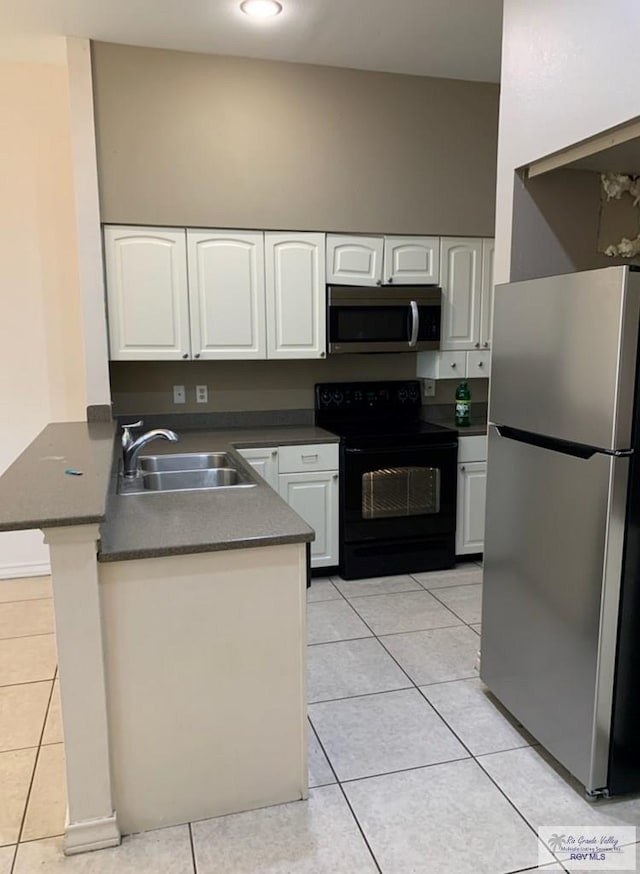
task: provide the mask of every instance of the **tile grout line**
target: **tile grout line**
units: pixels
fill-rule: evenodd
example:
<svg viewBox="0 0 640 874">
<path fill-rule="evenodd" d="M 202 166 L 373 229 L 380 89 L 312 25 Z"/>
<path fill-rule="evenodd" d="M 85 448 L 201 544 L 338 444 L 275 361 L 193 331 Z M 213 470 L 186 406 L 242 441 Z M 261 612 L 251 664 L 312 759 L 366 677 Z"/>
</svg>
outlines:
<svg viewBox="0 0 640 874">
<path fill-rule="evenodd" d="M 521 811 L 516 806 L 502 789 L 491 777 L 463 740 L 454 730 L 448 722 L 436 709 L 413 680 L 407 673 L 402 666 L 387 649 L 382 641 L 374 634 L 375 639 L 383 646 L 385 650 L 402 671 L 436 715 L 449 730 L 467 752 L 471 760 L 477 764 L 485 775 L 498 790 L 519 817 L 533 834 L 538 841 L 539 839 L 537 833 Z M 366 621 L 360 617 L 366 626 L 370 628 Z M 553 859 L 559 862 L 555 855 L 552 853 Z M 466 759 L 461 760 L 466 762 Z"/>
<path fill-rule="evenodd" d="M 356 698 L 361 698 L 370 697 L 375 695 L 390 694 L 396 692 L 409 690 L 413 688 L 413 685 L 409 686 L 404 686 L 391 689 L 387 689 L 371 692 L 359 693 L 352 695 L 341 696 L 336 698 L 322 699 L 307 702 L 308 707 L 313 706 L 340 701 L 349 700 Z"/>
<path fill-rule="evenodd" d="M 440 598 L 434 593 L 430 592 L 437 601 L 449 610 L 458 618 L 467 625 L 471 624 L 465 619 L 457 613 L 455 611 L 450 605 L 448 605 Z M 479 622 L 472 624 L 480 624 Z M 476 584 L 481 586 L 483 584 Z"/>
<path fill-rule="evenodd" d="M 16 849 L 13 861 L 8 874 L 13 874 L 14 869 L 17 858 L 18 849 L 21 841 L 32 791 L 41 748 L 52 698 L 53 696 L 54 683 L 52 680 L 49 698 L 41 731 L 30 781 L 25 801 L 23 813 L 16 843 Z"/>
<path fill-rule="evenodd" d="M 19 598 L 8 600 L 0 600 L 0 610 L 5 605 L 19 603 L 29 603 L 43 601 L 53 601 L 52 595 L 42 597 L 34 598 Z M 0 581 L 0 591 L 2 587 L 2 583 Z"/>
<path fill-rule="evenodd" d="M 35 680 L 31 680 L 20 683 L 14 683 L 0 684 L 0 690 L 6 688 L 14 688 L 19 686 L 28 685 L 34 685 L 39 683 L 54 682 L 56 677 L 55 678 L 55 671 L 53 676 Z"/>
<path fill-rule="evenodd" d="M 17 640 L 29 638 L 38 637 L 55 636 L 55 630 L 52 631 L 32 633 L 28 634 L 16 635 L 4 637 L 0 637 L 0 642 L 7 640 Z"/>
<path fill-rule="evenodd" d="M 327 784 L 330 785 L 337 785 L 354 820 L 364 842 L 379 873 L 383 874 L 381 867 L 379 864 L 363 828 L 359 821 L 342 785 L 339 779 L 334 767 L 318 734 L 309 716 L 307 717 L 310 727 L 323 753 L 337 784 Z"/>
<path fill-rule="evenodd" d="M 190 844 L 191 854 L 193 869 L 193 874 L 197 874 L 197 868 L 195 852 L 194 841 L 192 827 L 192 822 L 187 822 Z"/>
</svg>

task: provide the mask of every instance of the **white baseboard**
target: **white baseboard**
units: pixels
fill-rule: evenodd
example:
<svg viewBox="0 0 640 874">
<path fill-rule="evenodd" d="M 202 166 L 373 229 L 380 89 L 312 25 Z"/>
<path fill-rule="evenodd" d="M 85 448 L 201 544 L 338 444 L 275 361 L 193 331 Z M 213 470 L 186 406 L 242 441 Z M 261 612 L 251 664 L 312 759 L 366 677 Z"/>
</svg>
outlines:
<svg viewBox="0 0 640 874">
<path fill-rule="evenodd" d="M 5 579 L 22 578 L 51 575 L 51 567 L 49 562 L 41 562 L 39 563 L 26 563 L 0 564 L 0 580 Z"/>
<path fill-rule="evenodd" d="M 72 855 L 117 846 L 121 843 L 121 836 L 114 811 L 111 816 L 96 820 L 90 820 L 66 824 L 63 846 L 65 855 Z"/>
</svg>

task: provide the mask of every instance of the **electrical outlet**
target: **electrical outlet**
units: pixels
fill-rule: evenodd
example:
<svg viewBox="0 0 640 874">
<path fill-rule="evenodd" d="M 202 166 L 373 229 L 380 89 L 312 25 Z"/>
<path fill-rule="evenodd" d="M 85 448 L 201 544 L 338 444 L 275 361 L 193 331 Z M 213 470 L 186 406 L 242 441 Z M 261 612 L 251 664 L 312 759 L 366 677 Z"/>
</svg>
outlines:
<svg viewBox="0 0 640 874">
<path fill-rule="evenodd" d="M 184 385 L 173 385 L 173 404 L 184 404 L 186 401 L 186 394 Z"/>
<path fill-rule="evenodd" d="M 208 403 L 208 385 L 196 385 L 196 403 Z"/>
<path fill-rule="evenodd" d="M 422 380 L 423 386 L 423 397 L 427 398 L 428 397 L 430 398 L 435 396 L 436 392 L 436 384 L 435 380 L 426 378 Z"/>
</svg>

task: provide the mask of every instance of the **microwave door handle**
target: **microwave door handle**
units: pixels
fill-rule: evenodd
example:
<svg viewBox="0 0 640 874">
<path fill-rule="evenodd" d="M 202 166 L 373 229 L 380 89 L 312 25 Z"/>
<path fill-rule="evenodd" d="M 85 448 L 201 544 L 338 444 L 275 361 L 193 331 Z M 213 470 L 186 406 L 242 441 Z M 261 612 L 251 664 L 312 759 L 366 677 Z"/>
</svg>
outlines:
<svg viewBox="0 0 640 874">
<path fill-rule="evenodd" d="M 409 347 L 415 347 L 418 339 L 420 321 L 418 304 L 416 300 L 411 300 L 410 305 L 412 319 L 411 332 L 409 343 Z"/>
</svg>

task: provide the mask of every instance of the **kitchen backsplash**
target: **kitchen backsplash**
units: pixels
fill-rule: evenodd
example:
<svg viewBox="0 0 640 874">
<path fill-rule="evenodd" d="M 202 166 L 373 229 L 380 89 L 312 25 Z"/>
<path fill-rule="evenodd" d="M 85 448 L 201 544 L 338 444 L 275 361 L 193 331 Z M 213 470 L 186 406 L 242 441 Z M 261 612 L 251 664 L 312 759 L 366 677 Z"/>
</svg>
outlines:
<svg viewBox="0 0 640 874">
<path fill-rule="evenodd" d="M 115 415 L 131 414 L 176 413 L 223 411 L 312 409 L 314 405 L 314 386 L 316 382 L 345 380 L 415 379 L 416 362 L 413 354 L 335 356 L 322 360 L 271 361 L 141 362 L 112 362 L 110 366 L 112 396 Z M 436 381 L 436 396 L 423 402 L 440 404 L 453 403 L 457 380 Z M 472 401 L 487 402 L 488 380 L 470 380 Z M 186 392 L 186 404 L 173 404 L 173 385 L 184 385 Z M 206 385 L 208 389 L 208 403 L 195 403 L 195 385 Z"/>
<path fill-rule="evenodd" d="M 384 379 L 407 379 L 415 377 L 415 354 L 337 356 L 321 360 L 271 361 L 112 362 L 110 366 L 112 395 L 115 413 L 192 412 L 286 409 L 309 409 L 314 407 L 314 384 L 323 381 Z M 173 385 L 185 385 L 186 403 L 178 406 L 173 403 Z M 209 403 L 196 404 L 195 385 L 208 385 Z"/>
</svg>

